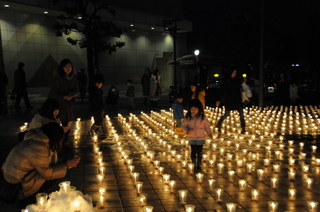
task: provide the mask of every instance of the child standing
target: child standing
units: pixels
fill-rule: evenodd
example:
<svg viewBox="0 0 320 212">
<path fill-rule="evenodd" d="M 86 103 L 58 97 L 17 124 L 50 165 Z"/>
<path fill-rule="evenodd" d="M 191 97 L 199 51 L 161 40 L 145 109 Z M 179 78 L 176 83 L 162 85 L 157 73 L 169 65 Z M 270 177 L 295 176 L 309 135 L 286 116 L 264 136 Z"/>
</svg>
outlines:
<svg viewBox="0 0 320 212">
<path fill-rule="evenodd" d="M 174 101 L 172 105 L 173 115 L 174 118 L 176 123 L 176 127 L 182 128 L 181 127 L 182 119 L 184 118 L 183 109 L 183 108 L 182 104 L 181 104 L 183 100 L 183 96 L 181 94 L 177 94 L 176 96 L 176 100 Z"/>
<path fill-rule="evenodd" d="M 195 166 L 195 170 L 200 171 L 201 171 L 202 150 L 205 143 L 206 136 L 207 136 L 211 139 L 213 138 L 209 123 L 206 117 L 205 118 L 203 107 L 201 102 L 197 99 L 192 99 L 189 104 L 188 111 L 185 118 L 184 119 L 182 125 L 183 131 L 187 134 L 187 138 L 191 147 L 191 156 L 192 162 Z"/>
<path fill-rule="evenodd" d="M 103 85 L 104 81 L 103 78 L 99 77 L 94 77 L 93 82 L 92 80 L 93 84 L 88 88 L 89 98 L 89 109 L 93 115 L 94 117 L 94 123 L 91 128 L 89 132 L 89 134 L 96 134 L 100 137 L 105 137 L 105 135 L 102 131 L 101 126 L 103 119 L 102 114 L 103 116 L 104 110 L 103 97 L 103 92 L 101 89 Z"/>
<path fill-rule="evenodd" d="M 135 88 L 133 84 L 132 85 L 132 80 L 127 80 L 127 84 L 128 86 L 127 90 L 126 95 L 128 98 L 128 110 L 130 111 L 134 111 L 135 106 L 134 103 L 134 92 Z"/>
</svg>

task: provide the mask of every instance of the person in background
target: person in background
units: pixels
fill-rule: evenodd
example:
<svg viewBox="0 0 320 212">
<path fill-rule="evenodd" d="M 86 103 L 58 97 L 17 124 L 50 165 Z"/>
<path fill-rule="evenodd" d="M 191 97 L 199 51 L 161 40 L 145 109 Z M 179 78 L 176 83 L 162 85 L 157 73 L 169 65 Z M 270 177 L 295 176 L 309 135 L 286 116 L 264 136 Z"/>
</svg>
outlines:
<svg viewBox="0 0 320 212">
<path fill-rule="evenodd" d="M 79 89 L 81 100 L 84 101 L 86 93 L 87 80 L 87 76 L 85 75 L 85 71 L 82 67 L 82 69 L 80 69 L 77 75 L 77 78 Z"/>
<path fill-rule="evenodd" d="M 89 109 L 92 114 L 93 114 L 94 118 L 94 123 L 91 127 L 89 134 L 96 134 L 100 137 L 104 137 L 107 135 L 103 134 L 101 126 L 103 121 L 104 106 L 103 101 L 103 92 L 101 88 L 102 88 L 104 82 L 103 78 L 101 78 L 97 76 L 96 76 L 92 79 L 93 84 L 89 86 L 88 90 L 89 96 Z"/>
<path fill-rule="evenodd" d="M 128 109 L 129 111 L 133 111 L 135 110 L 134 99 L 134 95 L 135 97 L 134 92 L 135 88 L 132 82 L 133 81 L 129 79 L 128 81 L 127 79 L 127 83 L 128 87 L 126 93 L 126 97 L 128 97 Z"/>
<path fill-rule="evenodd" d="M 247 77 L 243 78 L 242 85 L 241 83 L 242 89 L 245 93 L 246 97 L 247 97 L 248 101 L 243 102 L 245 106 L 249 108 L 250 106 L 251 104 L 252 106 L 252 99 L 251 101 L 252 95 L 252 93 L 250 88 L 248 84 L 247 86 L 247 78 L 245 78 Z"/>
<path fill-rule="evenodd" d="M 146 105 L 148 104 L 148 100 L 150 92 L 150 82 L 151 72 L 149 68 L 147 68 L 149 67 L 145 68 L 145 72 L 142 77 L 141 80 L 142 89 L 144 98 L 144 100 L 143 104 Z"/>
<path fill-rule="evenodd" d="M 296 82 L 293 82 L 292 86 L 291 84 L 290 87 L 290 98 L 291 104 L 295 105 L 297 100 L 298 97 L 299 99 L 298 91 L 298 87 Z"/>
<path fill-rule="evenodd" d="M 8 78 L 6 74 L 2 69 L 0 65 L 0 119 L 4 116 L 6 108 L 7 100 L 7 92 L 6 87 L 8 84 Z"/>
<path fill-rule="evenodd" d="M 116 109 L 115 108 L 118 103 L 119 95 L 119 91 L 113 84 L 108 91 L 108 93 L 106 99 L 106 103 L 105 101 L 107 108 L 111 107 L 112 109 Z"/>
<path fill-rule="evenodd" d="M 202 153 L 203 145 L 205 144 L 205 140 L 207 136 L 211 139 L 213 138 L 209 123 L 206 117 L 205 118 L 203 107 L 201 103 L 198 99 L 192 99 L 189 104 L 187 113 L 183 121 L 182 126 L 183 131 L 187 136 L 188 142 L 191 148 L 191 159 L 196 171 L 201 171 Z"/>
<path fill-rule="evenodd" d="M 197 83 L 193 83 L 192 85 L 191 83 L 190 89 L 191 87 L 192 94 L 191 99 L 198 99 L 202 104 L 204 110 L 205 108 L 205 95 L 206 95 L 204 90 L 200 88 L 198 84 Z"/>
<path fill-rule="evenodd" d="M 150 96 L 151 106 L 153 107 L 157 107 L 158 100 L 160 99 L 160 96 L 162 92 L 161 89 L 160 85 L 161 81 L 160 71 L 157 69 L 156 68 L 151 76 L 150 81 Z"/>
<path fill-rule="evenodd" d="M 18 64 L 18 68 L 14 73 L 14 90 L 16 93 L 16 97 L 15 108 L 18 112 L 22 109 L 20 105 L 21 99 L 22 97 L 24 100 L 24 102 L 26 106 L 26 109 L 29 110 L 33 108 L 30 103 L 30 102 L 27 91 L 28 85 L 26 81 L 26 77 L 24 69 L 25 65 L 22 61 Z"/>
<path fill-rule="evenodd" d="M 168 93 L 170 105 L 174 104 L 173 103 L 176 99 L 177 92 L 173 86 L 170 86 L 169 88 L 170 90 L 169 95 Z"/>
<path fill-rule="evenodd" d="M 50 89 L 49 93 L 48 98 L 52 98 L 58 101 L 60 106 L 60 111 L 58 117 L 62 121 L 62 126 L 66 127 L 67 126 L 71 126 L 74 115 L 73 111 L 74 99 L 78 95 L 79 89 L 76 76 L 75 76 L 72 63 L 69 59 L 63 59 L 60 63 L 57 70 L 56 69 L 57 75 L 53 79 Z M 63 146 L 68 149 L 68 135 L 70 131 L 69 129 L 66 133 L 64 141 Z"/>
<path fill-rule="evenodd" d="M 285 78 L 285 75 L 282 73 L 280 73 L 279 79 L 277 85 L 277 93 L 278 101 L 280 105 L 286 105 L 288 104 L 289 94 L 289 84 Z"/>
<path fill-rule="evenodd" d="M 9 194 L 14 198 L 20 201 L 22 208 L 29 204 L 36 202 L 35 195 L 38 192 L 45 192 L 49 184 L 51 187 L 52 183 L 51 180 L 62 178 L 66 175 L 68 169 L 76 167 L 80 160 L 81 159 L 71 159 L 64 161 L 58 161 L 52 157 L 56 151 L 59 151 L 64 137 L 64 131 L 58 123 L 50 122 L 39 128 L 29 130 L 26 135 L 23 142 L 20 143 L 11 150 L 2 167 L 1 177 L 3 177 L 5 185 L 0 185 L 1 194 L 13 192 L 14 191 L 3 191 L 2 189 L 9 188 L 20 183 L 21 186 L 16 194 Z M 24 199 L 28 197 L 28 201 L 24 201 Z"/>
<path fill-rule="evenodd" d="M 221 132 L 221 127 L 223 122 L 230 114 L 231 110 L 236 110 L 239 112 L 242 131 L 241 132 L 243 135 L 246 131 L 245 130 L 245 122 L 244 117 L 242 100 L 241 93 L 242 90 L 241 83 L 237 77 L 237 70 L 234 68 L 230 68 L 230 73 L 227 73 L 227 74 L 224 80 L 221 85 L 217 102 L 216 103 L 216 107 L 220 107 L 220 100 L 223 99 L 225 100 L 224 105 L 225 103 L 225 111 L 224 115 L 220 118 L 217 124 L 218 131 Z"/>
<path fill-rule="evenodd" d="M 177 94 L 176 96 L 176 100 L 174 101 L 172 105 L 173 115 L 174 118 L 176 123 L 176 127 L 181 127 L 182 120 L 184 117 L 182 102 L 183 102 L 183 96 L 181 94 Z"/>
</svg>

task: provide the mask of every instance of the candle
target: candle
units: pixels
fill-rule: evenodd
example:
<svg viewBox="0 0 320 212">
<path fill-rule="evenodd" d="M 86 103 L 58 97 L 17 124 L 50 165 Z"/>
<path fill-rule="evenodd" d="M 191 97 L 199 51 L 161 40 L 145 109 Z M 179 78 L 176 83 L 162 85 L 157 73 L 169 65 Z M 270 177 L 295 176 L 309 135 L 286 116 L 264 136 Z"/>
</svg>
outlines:
<svg viewBox="0 0 320 212">
<path fill-rule="evenodd" d="M 239 187 L 240 191 L 244 191 L 246 187 L 246 181 L 244 180 L 239 180 Z"/>
<path fill-rule="evenodd" d="M 105 196 L 101 196 L 100 194 L 98 204 L 98 208 L 100 208 L 101 209 L 105 207 Z"/>
<path fill-rule="evenodd" d="M 128 169 L 129 169 L 129 173 L 131 177 L 134 171 L 135 166 L 131 165 L 130 165 Z"/>
<path fill-rule="evenodd" d="M 99 186 L 99 195 L 101 196 L 106 194 L 106 186 Z"/>
<path fill-rule="evenodd" d="M 262 160 L 264 161 L 264 166 L 266 166 L 266 167 L 270 165 L 270 161 L 271 160 L 267 159 Z"/>
<path fill-rule="evenodd" d="M 235 212 L 236 210 L 236 203 L 226 203 L 227 211 L 230 212 Z"/>
<path fill-rule="evenodd" d="M 222 202 L 223 191 L 222 188 L 216 188 L 215 190 L 216 198 L 217 202 Z"/>
<path fill-rule="evenodd" d="M 213 191 L 215 188 L 215 180 L 211 178 L 209 180 L 208 178 L 209 187 L 210 191 Z"/>
<path fill-rule="evenodd" d="M 73 207 L 72 211 L 75 212 L 81 212 L 81 198 L 80 200 L 77 196 L 77 199 L 76 197 L 72 204 L 72 209 Z"/>
<path fill-rule="evenodd" d="M 304 165 L 302 166 L 302 170 L 304 173 L 308 173 L 309 169 L 309 166 L 308 165 Z"/>
<path fill-rule="evenodd" d="M 292 188 L 289 188 L 288 191 L 288 196 L 289 200 L 294 201 L 296 200 L 296 189 Z"/>
<path fill-rule="evenodd" d="M 276 178 L 272 178 L 270 179 L 271 187 L 272 189 L 276 189 L 277 187 L 277 179 Z"/>
<path fill-rule="evenodd" d="M 223 174 L 224 164 L 222 163 L 218 163 L 217 166 L 218 170 L 218 174 Z"/>
<path fill-rule="evenodd" d="M 192 163 L 188 163 L 188 168 L 189 174 L 193 174 L 194 172 L 194 164 Z"/>
<path fill-rule="evenodd" d="M 306 188 L 311 190 L 312 189 L 313 179 L 311 178 L 307 178 L 306 181 Z"/>
<path fill-rule="evenodd" d="M 278 206 L 278 202 L 272 201 L 268 201 L 268 204 L 269 212 L 276 212 Z"/>
<path fill-rule="evenodd" d="M 276 164 L 274 164 L 273 167 L 273 169 L 275 173 L 279 173 L 280 169 L 280 165 Z"/>
<path fill-rule="evenodd" d="M 253 166 L 252 163 L 248 163 L 246 164 L 247 170 L 247 174 L 251 175 L 252 174 L 252 170 Z"/>
<path fill-rule="evenodd" d="M 143 183 L 144 182 L 139 181 L 137 182 L 136 183 L 136 191 L 138 195 L 142 193 Z"/>
<path fill-rule="evenodd" d="M 231 182 L 235 181 L 234 180 L 235 171 L 231 170 L 229 171 L 228 172 L 228 180 Z"/>
<path fill-rule="evenodd" d="M 195 205 L 194 205 L 189 204 L 185 205 L 185 212 L 194 212 L 195 206 Z"/>
<path fill-rule="evenodd" d="M 243 165 L 243 161 L 242 160 L 238 160 L 237 163 L 237 167 L 241 168 Z"/>
<path fill-rule="evenodd" d="M 182 160 L 181 164 L 182 168 L 186 168 L 187 162 L 186 160 Z"/>
<path fill-rule="evenodd" d="M 209 160 L 209 167 L 212 168 L 214 167 L 215 161 L 213 160 Z"/>
<path fill-rule="evenodd" d="M 289 166 L 294 166 L 295 164 L 295 159 L 289 159 Z"/>
<path fill-rule="evenodd" d="M 201 183 L 203 182 L 203 178 L 204 174 L 202 173 L 197 173 L 196 176 L 198 182 Z"/>
<path fill-rule="evenodd" d="M 162 166 L 160 166 L 158 170 L 159 170 L 159 174 L 160 176 L 163 175 L 164 167 Z"/>
<path fill-rule="evenodd" d="M 145 193 L 141 193 L 139 196 L 139 201 L 141 205 L 141 206 L 145 206 L 147 203 L 147 194 Z"/>
<path fill-rule="evenodd" d="M 140 173 L 136 172 L 134 172 L 132 176 L 133 182 L 135 184 L 138 182 Z"/>
<path fill-rule="evenodd" d="M 290 181 L 291 180 L 294 181 L 295 179 L 296 172 L 292 170 L 293 171 L 289 171 L 288 173 L 288 177 Z"/>
<path fill-rule="evenodd" d="M 308 208 L 309 212 L 317 212 L 318 204 L 318 202 L 316 201 L 307 201 Z"/>
<path fill-rule="evenodd" d="M 97 174 L 99 175 L 95 175 L 97 176 L 98 184 L 101 185 L 102 185 L 103 179 L 104 176 L 100 174 Z"/>
<path fill-rule="evenodd" d="M 312 148 L 312 154 L 316 154 L 316 152 L 317 146 L 313 145 L 311 146 Z"/>
<path fill-rule="evenodd" d="M 251 189 L 251 197 L 252 201 L 258 201 L 259 199 L 259 190 L 257 189 Z"/>
<path fill-rule="evenodd" d="M 175 188 L 176 182 L 175 180 L 170 180 L 168 184 L 169 184 L 169 187 L 170 193 L 174 193 L 175 192 Z"/>
<path fill-rule="evenodd" d="M 48 194 L 46 193 L 39 193 L 36 195 L 36 199 L 37 203 L 39 209 L 45 209 L 48 199 Z"/>
<path fill-rule="evenodd" d="M 170 174 L 164 174 L 162 175 L 164 184 L 168 184 L 170 179 Z"/>
<path fill-rule="evenodd" d="M 259 181 L 263 181 L 264 175 L 264 170 L 262 169 L 257 169 L 257 176 Z"/>
<path fill-rule="evenodd" d="M 70 187 L 70 181 L 64 181 L 60 183 L 59 182 L 60 192 L 65 192 L 69 191 Z"/>
<path fill-rule="evenodd" d="M 178 191 L 179 193 L 179 200 L 181 205 L 185 205 L 186 204 L 187 196 L 188 191 L 186 190 L 180 190 Z"/>
<path fill-rule="evenodd" d="M 143 208 L 143 212 L 152 212 L 153 211 L 153 207 L 151 206 L 144 206 Z"/>
</svg>

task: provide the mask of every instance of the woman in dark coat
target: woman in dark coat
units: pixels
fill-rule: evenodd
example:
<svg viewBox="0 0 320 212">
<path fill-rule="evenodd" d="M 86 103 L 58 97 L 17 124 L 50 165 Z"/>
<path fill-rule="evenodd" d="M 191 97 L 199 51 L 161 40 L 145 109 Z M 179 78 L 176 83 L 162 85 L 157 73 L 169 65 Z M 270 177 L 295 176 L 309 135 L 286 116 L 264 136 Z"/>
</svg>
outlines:
<svg viewBox="0 0 320 212">
<path fill-rule="evenodd" d="M 239 112 L 241 124 L 242 132 L 240 133 L 245 133 L 245 122 L 244 118 L 242 101 L 241 96 L 242 86 L 241 88 L 241 83 L 237 77 L 237 70 L 233 69 L 230 70 L 231 73 L 227 75 L 225 79 L 222 83 L 218 97 L 218 101 L 216 103 L 216 107 L 219 107 L 221 98 L 222 99 L 224 99 L 225 111 L 224 115 L 219 119 L 217 126 L 219 132 L 220 132 L 222 123 L 230 114 L 231 109 L 232 110 L 236 110 Z"/>
<path fill-rule="evenodd" d="M 73 110 L 74 98 L 78 95 L 79 91 L 76 74 L 75 76 L 73 68 L 71 61 L 67 59 L 63 59 L 60 64 L 57 70 L 58 76 L 55 76 L 53 79 L 48 98 L 52 98 L 57 100 L 60 105 L 60 111 L 58 117 L 61 121 L 63 126 L 68 126 L 69 122 L 73 121 L 74 115 Z M 65 143 L 67 143 L 67 141 L 69 130 L 66 134 Z"/>
</svg>

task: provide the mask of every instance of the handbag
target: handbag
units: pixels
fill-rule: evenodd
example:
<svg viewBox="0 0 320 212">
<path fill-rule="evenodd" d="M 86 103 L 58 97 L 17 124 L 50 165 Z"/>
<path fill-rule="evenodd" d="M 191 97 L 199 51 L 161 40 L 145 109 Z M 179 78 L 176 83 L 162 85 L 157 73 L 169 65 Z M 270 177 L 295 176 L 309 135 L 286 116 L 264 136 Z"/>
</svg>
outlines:
<svg viewBox="0 0 320 212">
<path fill-rule="evenodd" d="M 12 204 L 16 201 L 18 194 L 22 187 L 21 188 L 21 183 L 13 184 L 9 183 L 5 180 L 3 176 L 3 172 L 1 170 L 0 173 L 0 200 L 8 204 Z"/>
</svg>

